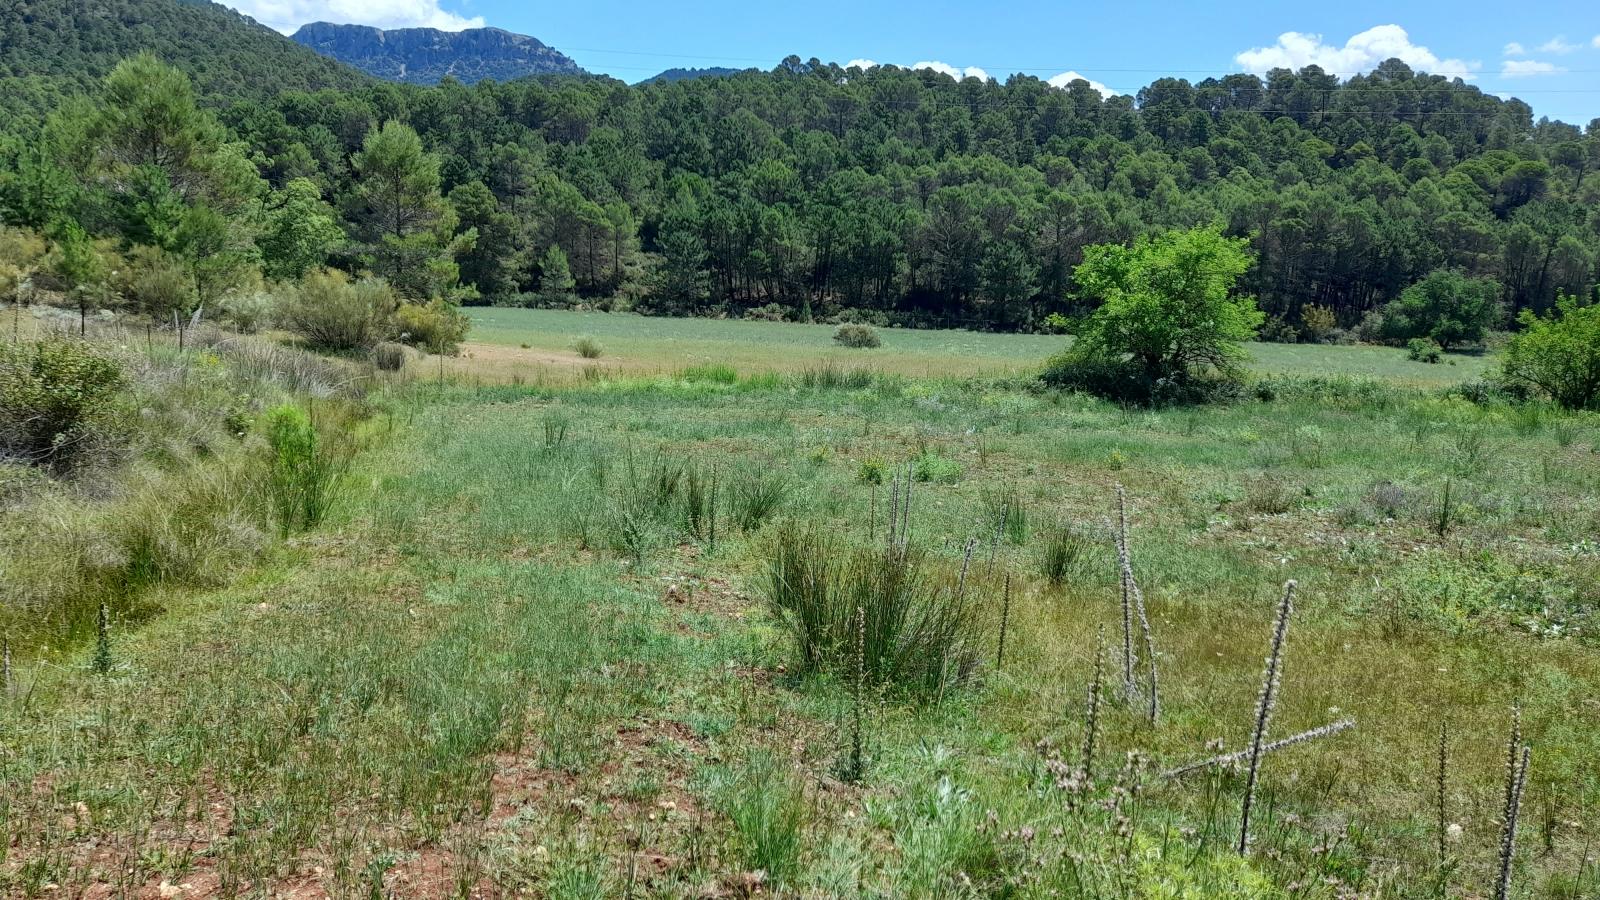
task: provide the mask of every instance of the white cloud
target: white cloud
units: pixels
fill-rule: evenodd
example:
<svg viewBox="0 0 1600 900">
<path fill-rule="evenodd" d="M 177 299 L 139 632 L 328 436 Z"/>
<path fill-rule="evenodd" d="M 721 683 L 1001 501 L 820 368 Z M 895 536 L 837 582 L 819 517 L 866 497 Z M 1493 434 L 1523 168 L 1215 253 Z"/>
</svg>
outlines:
<svg viewBox="0 0 1600 900">
<path fill-rule="evenodd" d="M 864 58 L 851 59 L 843 68 L 859 68 L 865 70 L 877 67 L 879 65 L 875 60 Z"/>
<path fill-rule="evenodd" d="M 1526 54 L 1524 46 L 1518 42 L 1511 42 L 1506 44 L 1503 50 L 1503 55 L 1508 56 L 1521 56 Z"/>
<path fill-rule="evenodd" d="M 1557 66 L 1551 63 L 1537 60 L 1505 60 L 1502 66 L 1501 77 L 1508 78 L 1528 77 L 1557 74 L 1566 71 L 1563 67 Z"/>
<path fill-rule="evenodd" d="M 958 80 L 969 77 L 975 77 L 986 81 L 990 77 L 985 70 L 979 67 L 971 66 L 961 69 L 939 61 L 920 61 L 909 67 L 914 70 L 928 69 L 946 74 Z"/>
<path fill-rule="evenodd" d="M 1110 97 L 1115 96 L 1119 93 L 1100 82 L 1088 78 L 1073 70 L 1070 70 L 1048 78 L 1047 83 L 1053 87 L 1065 89 L 1075 80 L 1085 80 L 1091 88 L 1097 91 L 1104 97 Z"/>
<path fill-rule="evenodd" d="M 1592 46 L 1596 48 L 1600 48 L 1600 34 L 1597 34 L 1591 41 Z"/>
<path fill-rule="evenodd" d="M 1236 54 L 1235 61 L 1249 71 L 1263 73 L 1272 68 L 1298 69 L 1313 63 L 1332 75 L 1348 76 L 1367 71 L 1389 58 L 1397 58 L 1413 67 L 1430 73 L 1467 78 L 1479 67 L 1479 63 L 1453 58 L 1440 58 L 1428 48 L 1413 43 L 1405 29 L 1394 23 L 1374 27 L 1353 36 L 1342 46 L 1324 43 L 1322 35 L 1293 32 L 1282 33 L 1273 46 L 1255 48 Z"/>
<path fill-rule="evenodd" d="M 429 27 L 450 31 L 481 27 L 485 24 L 481 16 L 467 18 L 441 8 L 438 0 L 224 0 L 237 10 L 280 32 L 291 33 L 303 24 L 319 21 L 372 25 L 381 28 Z"/>
<path fill-rule="evenodd" d="M 1567 42 L 1564 36 L 1558 36 L 1546 42 L 1537 49 L 1541 52 L 1560 54 L 1567 54 L 1580 49 L 1579 45 Z"/>
</svg>

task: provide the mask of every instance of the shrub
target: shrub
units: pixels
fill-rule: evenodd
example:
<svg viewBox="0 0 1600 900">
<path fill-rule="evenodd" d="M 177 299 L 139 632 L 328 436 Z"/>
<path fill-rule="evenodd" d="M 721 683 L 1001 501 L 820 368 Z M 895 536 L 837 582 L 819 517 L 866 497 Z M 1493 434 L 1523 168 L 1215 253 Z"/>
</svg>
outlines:
<svg viewBox="0 0 1600 900">
<path fill-rule="evenodd" d="M 846 347 L 856 349 L 869 349 L 881 346 L 881 341 L 875 329 L 868 325 L 856 324 L 845 324 L 838 326 L 833 336 L 834 341 Z"/>
<path fill-rule="evenodd" d="M 1498 312 L 1497 299 L 1499 288 L 1493 280 L 1472 278 L 1453 270 L 1436 270 L 1420 281 L 1408 287 L 1382 310 L 1381 333 L 1386 340 L 1401 342 L 1419 338 L 1430 338 L 1443 349 L 1482 341 Z"/>
<path fill-rule="evenodd" d="M 961 480 L 963 470 L 959 463 L 928 451 L 917 458 L 913 467 L 913 477 L 915 481 L 945 484 L 953 484 Z"/>
<path fill-rule="evenodd" d="M 195 301 L 195 283 L 182 259 L 157 247 L 137 246 L 130 252 L 122 267 L 116 273 L 116 289 L 140 311 L 159 321 L 169 321 L 174 312 L 185 313 L 193 308 Z"/>
<path fill-rule="evenodd" d="M 86 343 L 54 338 L 34 343 L 0 345 L 0 456 L 64 471 L 91 446 L 109 424 L 115 409 L 115 400 L 126 381 L 120 364 Z"/>
<path fill-rule="evenodd" d="M 1080 330 L 1072 355 L 1106 365 L 1127 364 L 1144 382 L 1183 381 L 1212 371 L 1232 377 L 1245 354 L 1240 344 L 1255 337 L 1264 319 L 1253 298 L 1232 295 L 1234 283 L 1251 265 L 1247 239 L 1225 238 L 1217 228 L 1196 228 L 1139 240 L 1131 248 L 1110 243 L 1090 247 L 1073 275 L 1084 295 L 1101 303 Z"/>
<path fill-rule="evenodd" d="M 888 474 L 888 467 L 882 459 L 870 458 L 862 461 L 858 470 L 857 481 L 866 484 L 879 485 L 883 484 Z"/>
<path fill-rule="evenodd" d="M 1407 355 L 1410 360 L 1433 364 L 1441 362 L 1443 354 L 1443 348 L 1431 338 L 1423 337 L 1411 338 L 1407 343 Z"/>
<path fill-rule="evenodd" d="M 400 306 L 395 314 L 395 327 L 401 342 L 415 346 L 438 355 L 453 355 L 470 329 L 470 322 L 457 306 L 442 299 L 436 299 L 425 304 L 406 303 Z"/>
<path fill-rule="evenodd" d="M 788 319 L 787 310 L 781 304 L 774 302 L 758 307 L 754 307 L 745 311 L 743 315 L 744 320 L 757 321 L 782 322 Z"/>
<path fill-rule="evenodd" d="M 896 687 L 928 698 L 972 675 L 979 658 L 977 618 L 973 604 L 957 588 L 950 573 L 937 572 L 931 560 L 918 549 L 846 545 L 819 528 L 789 525 L 774 536 L 768 555 L 767 599 L 794 636 L 802 672 L 828 672 L 852 678 L 858 664 L 869 683 Z M 858 609 L 865 618 L 865 629 L 858 629 Z"/>
<path fill-rule="evenodd" d="M 268 451 L 268 485 L 272 506 L 284 534 L 313 527 L 322 521 L 331 505 L 338 477 L 343 469 L 344 455 L 325 445 L 309 415 L 297 406 L 286 404 L 269 411 L 265 422 Z"/>
<path fill-rule="evenodd" d="M 353 282 L 341 272 L 334 270 L 313 270 L 286 293 L 281 313 L 284 325 L 301 336 L 312 347 L 324 350 L 344 351 L 369 349 L 392 332 L 397 301 L 394 293 L 382 279 L 368 278 Z"/>
<path fill-rule="evenodd" d="M 226 323 L 235 331 L 246 334 L 254 334 L 270 323 L 278 314 L 278 298 L 266 290 L 255 289 L 231 291 L 218 298 L 214 303 L 216 318 Z"/>
<path fill-rule="evenodd" d="M 394 372 L 403 369 L 406 359 L 406 352 L 403 345 L 390 342 L 382 342 L 373 347 L 372 360 L 375 367 L 382 371 Z"/>
<path fill-rule="evenodd" d="M 603 354 L 603 347 L 598 341 L 589 337 L 583 337 L 576 341 L 574 349 L 583 359 L 599 359 Z"/>
<path fill-rule="evenodd" d="M 1292 344 L 1299 342 L 1301 336 L 1299 330 L 1291 323 L 1283 317 L 1274 315 L 1265 321 L 1259 331 L 1258 339 L 1264 342 Z"/>
<path fill-rule="evenodd" d="M 1301 307 L 1302 333 L 1310 341 L 1318 343 L 1327 342 L 1337 327 L 1337 319 L 1331 307 L 1313 304 L 1306 304 Z"/>
<path fill-rule="evenodd" d="M 1525 330 L 1510 339 L 1504 352 L 1499 380 L 1510 390 L 1535 391 L 1548 397 L 1565 408 L 1600 410 L 1600 304 L 1582 305 L 1575 297 L 1558 298 L 1556 311 L 1547 317 L 1539 317 L 1525 310 L 1520 321 Z"/>
</svg>

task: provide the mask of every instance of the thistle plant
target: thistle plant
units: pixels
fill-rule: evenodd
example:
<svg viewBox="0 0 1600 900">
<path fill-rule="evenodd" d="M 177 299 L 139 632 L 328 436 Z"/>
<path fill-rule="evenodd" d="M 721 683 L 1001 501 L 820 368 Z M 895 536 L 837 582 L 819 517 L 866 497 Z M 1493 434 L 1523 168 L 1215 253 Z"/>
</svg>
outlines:
<svg viewBox="0 0 1600 900">
<path fill-rule="evenodd" d="M 1495 892 L 1495 900 L 1509 900 L 1514 866 L 1516 835 L 1521 803 L 1525 790 L 1527 774 L 1531 759 L 1531 748 L 1523 744 L 1520 707 L 1513 706 L 1512 725 L 1507 747 L 1506 780 L 1503 802 L 1498 874 Z"/>
<path fill-rule="evenodd" d="M 854 648 L 854 672 L 851 746 L 850 757 L 845 780 L 853 783 L 859 781 L 864 773 L 863 744 L 863 725 L 866 675 L 865 664 L 866 612 L 863 606 L 857 604 Z"/>
<path fill-rule="evenodd" d="M 1008 571 L 1004 583 L 1002 611 L 997 652 L 996 671 L 1001 671 L 1003 667 L 1009 616 L 1009 610 L 1011 602 L 1011 575 Z"/>
<path fill-rule="evenodd" d="M 1088 687 L 1084 717 L 1083 741 L 1079 771 L 1081 779 L 1086 785 L 1092 777 L 1099 724 L 1099 713 L 1102 700 L 1105 650 L 1104 625 L 1098 629 L 1095 655 L 1091 680 Z"/>
<path fill-rule="evenodd" d="M 1352 717 L 1324 725 L 1264 744 L 1259 749 L 1263 755 L 1313 740 L 1337 734 L 1355 727 L 1357 722 Z M 1242 750 L 1217 755 L 1160 773 L 1163 779 L 1179 778 L 1197 771 L 1233 764 L 1248 759 L 1252 752 L 1252 747 Z"/>
<path fill-rule="evenodd" d="M 112 667 L 112 660 L 110 646 L 110 637 L 109 608 L 103 600 L 98 607 L 96 627 L 96 647 L 92 660 L 92 668 L 97 674 L 104 675 L 108 674 Z"/>
<path fill-rule="evenodd" d="M 1437 752 L 1437 771 L 1436 778 L 1437 806 L 1438 856 L 1441 867 L 1445 864 L 1448 854 L 1447 842 L 1448 826 L 1447 792 L 1448 778 L 1448 721 L 1441 721 Z"/>
<path fill-rule="evenodd" d="M 1260 762 L 1264 752 L 1265 738 L 1276 702 L 1281 681 L 1282 656 L 1293 606 L 1293 599 L 1297 584 L 1293 579 L 1286 583 L 1278 608 L 1270 647 L 1257 704 L 1249 750 L 1245 793 L 1242 801 L 1240 832 L 1237 848 L 1241 855 L 1248 853 L 1249 822 L 1259 776 Z"/>
<path fill-rule="evenodd" d="M 1159 719 L 1159 687 L 1157 663 L 1152 634 L 1143 595 L 1132 570 L 1126 497 L 1123 487 L 1119 483 L 1116 487 L 1118 511 L 1118 525 L 1114 533 L 1118 559 L 1121 593 L 1121 607 L 1123 622 L 1124 668 L 1124 695 L 1130 699 L 1137 693 L 1134 671 L 1136 659 L 1133 648 L 1132 625 L 1135 617 L 1139 623 L 1147 669 L 1147 716 L 1152 725 Z"/>
</svg>

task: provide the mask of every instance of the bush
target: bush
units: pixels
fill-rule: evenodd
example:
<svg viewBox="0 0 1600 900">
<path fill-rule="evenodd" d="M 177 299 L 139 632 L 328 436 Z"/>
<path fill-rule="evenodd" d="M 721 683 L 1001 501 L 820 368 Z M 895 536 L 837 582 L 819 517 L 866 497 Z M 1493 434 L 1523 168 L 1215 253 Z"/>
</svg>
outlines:
<svg viewBox="0 0 1600 900">
<path fill-rule="evenodd" d="M 192 309 L 196 300 L 194 281 L 182 259 L 157 247 L 139 246 L 130 252 L 122 267 L 116 273 L 116 289 L 139 310 L 157 321 L 170 321 L 174 312 L 185 314 Z"/>
<path fill-rule="evenodd" d="M 1337 328 L 1337 319 L 1331 307 L 1312 304 L 1306 304 L 1301 307 L 1302 333 L 1305 338 L 1316 343 L 1327 342 Z"/>
<path fill-rule="evenodd" d="M 305 411 L 292 404 L 286 404 L 269 411 L 266 420 L 266 434 L 269 453 L 268 487 L 273 509 L 284 535 L 313 527 L 323 520 L 332 502 L 337 479 L 343 468 L 344 454 L 336 452 L 321 440 L 314 424 Z"/>
<path fill-rule="evenodd" d="M 1387 341 L 1407 342 L 1417 338 L 1429 338 L 1443 349 L 1482 341 L 1498 312 L 1497 299 L 1499 288 L 1493 280 L 1473 278 L 1452 270 L 1437 270 L 1418 282 L 1408 287 L 1382 310 L 1381 334 Z"/>
<path fill-rule="evenodd" d="M 392 289 L 381 279 L 368 278 L 353 282 L 344 274 L 336 270 L 317 270 L 307 273 L 300 283 L 286 293 L 281 312 L 283 324 L 316 349 L 338 351 L 367 350 L 392 333 L 398 302 Z"/>
<path fill-rule="evenodd" d="M 1145 370 L 1129 361 L 1069 351 L 1050 358 L 1039 378 L 1048 387 L 1087 394 L 1118 402 L 1141 404 L 1181 404 L 1223 402 L 1239 398 L 1244 391 L 1244 382 L 1233 372 L 1214 372 L 1199 376 L 1151 379 Z"/>
<path fill-rule="evenodd" d="M 1407 353 L 1410 360 L 1434 364 L 1441 362 L 1443 354 L 1443 348 L 1431 338 L 1419 337 L 1410 339 L 1407 343 Z"/>
<path fill-rule="evenodd" d="M 951 573 L 936 571 L 932 561 L 918 549 L 844 545 L 821 529 L 790 525 L 775 536 L 769 551 L 766 598 L 794 635 L 801 671 L 853 676 L 858 662 L 869 683 L 900 688 L 926 698 L 971 676 L 979 659 L 978 622 L 973 602 L 957 591 Z M 864 630 L 857 624 L 858 609 L 865 619 Z M 857 660 L 858 634 L 862 646 Z"/>
<path fill-rule="evenodd" d="M 229 325 L 233 330 L 245 334 L 254 334 L 269 324 L 278 313 L 278 298 L 268 291 L 257 289 L 231 291 L 218 298 L 214 304 L 217 319 Z"/>
<path fill-rule="evenodd" d="M 390 342 L 382 342 L 373 347 L 372 360 L 375 367 L 382 371 L 394 372 L 403 369 L 406 359 L 406 352 L 403 345 Z"/>
<path fill-rule="evenodd" d="M 923 454 L 916 459 L 913 468 L 913 477 L 915 481 L 945 484 L 954 484 L 962 478 L 963 470 L 959 463 L 931 452 Z"/>
<path fill-rule="evenodd" d="M 881 347 L 881 341 L 876 331 L 870 326 L 859 324 L 845 324 L 838 326 L 833 336 L 834 341 L 846 347 L 856 349 L 867 349 Z"/>
<path fill-rule="evenodd" d="M 1554 312 L 1549 317 L 1539 317 L 1525 310 L 1520 320 L 1525 329 L 1512 337 L 1505 348 L 1499 380 L 1510 390 L 1526 392 L 1531 390 L 1546 396 L 1565 408 L 1600 410 L 1600 304 L 1583 305 L 1573 297 L 1560 297 Z"/>
<path fill-rule="evenodd" d="M 582 337 L 575 343 L 574 348 L 580 357 L 587 359 L 599 359 L 603 354 L 603 346 L 596 340 L 589 337 Z"/>
<path fill-rule="evenodd" d="M 1225 238 L 1217 228 L 1196 228 L 1139 240 L 1131 247 L 1108 243 L 1087 248 L 1084 261 L 1074 271 L 1074 277 L 1084 295 L 1101 303 L 1081 328 L 1072 353 L 1085 361 L 1097 361 L 1105 367 L 1129 365 L 1144 383 L 1181 382 L 1213 372 L 1232 379 L 1245 355 L 1242 343 L 1255 337 L 1264 319 L 1253 298 L 1233 295 L 1234 283 L 1251 265 L 1247 239 Z"/>
<path fill-rule="evenodd" d="M 1291 344 L 1298 343 L 1300 339 L 1300 333 L 1293 324 L 1280 316 L 1273 316 L 1264 322 L 1259 331 L 1258 338 L 1262 342 Z"/>
<path fill-rule="evenodd" d="M 744 320 L 756 321 L 783 322 L 788 320 L 787 309 L 780 304 L 775 302 L 758 307 L 754 307 L 745 311 L 743 315 Z"/>
<path fill-rule="evenodd" d="M 453 304 L 441 299 L 436 299 L 425 304 L 402 304 L 395 314 L 395 325 L 400 341 L 439 355 L 453 355 L 470 329 L 470 320 Z"/>
<path fill-rule="evenodd" d="M 100 437 L 114 414 L 116 399 L 126 380 L 120 364 L 86 343 L 54 338 L 34 343 L 0 345 L 0 456 L 65 471 Z"/>
</svg>

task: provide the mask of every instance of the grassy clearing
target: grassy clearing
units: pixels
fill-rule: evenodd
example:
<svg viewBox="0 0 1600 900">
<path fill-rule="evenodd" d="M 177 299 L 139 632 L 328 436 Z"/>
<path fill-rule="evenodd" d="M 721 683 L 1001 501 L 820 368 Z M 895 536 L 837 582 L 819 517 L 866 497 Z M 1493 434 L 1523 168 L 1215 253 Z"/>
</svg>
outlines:
<svg viewBox="0 0 1600 900">
<path fill-rule="evenodd" d="M 560 377 L 592 364 L 610 373 L 675 374 L 681 369 L 709 364 L 728 364 L 745 373 L 798 371 L 830 361 L 847 367 L 866 366 L 888 373 L 919 377 L 1017 374 L 1036 370 L 1044 359 L 1064 348 L 1066 339 L 1056 336 L 943 330 L 877 329 L 883 347 L 869 350 L 844 350 L 834 340 L 834 326 L 735 320 L 652 318 L 628 314 L 482 307 L 466 309 L 474 324 L 465 358 L 446 362 L 447 372 L 504 381 Z M 1433 365 L 1408 360 L 1404 349 L 1313 345 L 1250 344 L 1253 370 L 1268 374 L 1372 377 L 1399 384 L 1436 387 L 1479 378 L 1492 364 L 1486 356 L 1450 355 L 1445 364 Z M 572 349 L 584 337 L 605 345 L 605 358 L 588 363 Z"/>
<path fill-rule="evenodd" d="M 83 658 L 22 668 L 2 722 L 7 889 L 23 895 L 102 882 L 150 889 L 165 881 L 219 894 L 297 890 L 439 896 L 480 891 L 565 897 L 755 892 L 833 896 L 1475 896 L 1494 881 L 1505 735 L 1518 700 L 1534 752 L 1514 880 L 1517 895 L 1581 898 L 1600 889 L 1592 857 L 1600 752 L 1592 697 L 1600 683 L 1599 422 L 1532 408 L 1482 408 L 1429 395 L 1366 391 L 1195 410 L 1133 411 L 995 381 L 747 375 L 705 369 L 685 377 L 602 379 L 561 387 L 423 385 L 391 405 L 395 433 L 356 462 L 348 498 L 239 585 L 210 593 L 171 591 L 165 617 L 113 640 L 113 675 L 98 679 Z M 852 686 L 849 664 L 804 667 L 790 629 L 768 609 L 774 546 L 790 528 L 815 528 L 844 545 L 882 546 L 893 477 L 913 477 L 908 534 L 941 590 L 965 568 L 977 670 L 929 695 Z M 1227 769 L 1172 782 L 1158 772 L 1245 744 L 1280 586 L 1301 582 L 1271 738 L 1352 716 L 1356 729 L 1266 756 L 1247 859 L 1234 853 L 1243 776 Z M 1108 532 L 1118 482 L 1130 496 L 1132 562 L 1146 599 L 1161 672 L 1161 721 L 1120 697 L 1118 573 Z M 1102 629 L 1108 645 L 1093 761 L 1084 766 L 1085 698 Z M 1446 859 L 1438 859 L 1435 744 L 1441 720 L 1450 722 Z M 861 780 L 845 781 L 856 714 L 865 721 Z M 1005 575 L 1012 582 L 1004 669 L 994 668 Z"/>
</svg>

